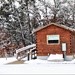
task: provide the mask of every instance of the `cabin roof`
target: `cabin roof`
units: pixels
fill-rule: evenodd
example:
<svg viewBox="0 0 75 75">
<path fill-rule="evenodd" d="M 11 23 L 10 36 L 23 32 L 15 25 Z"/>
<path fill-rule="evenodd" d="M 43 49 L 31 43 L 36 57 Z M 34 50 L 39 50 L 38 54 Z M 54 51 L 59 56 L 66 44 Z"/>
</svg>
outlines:
<svg viewBox="0 0 75 75">
<path fill-rule="evenodd" d="M 49 26 L 54 25 L 65 29 L 71 31 L 75 31 L 75 29 L 67 26 L 65 25 L 53 23 L 47 25 L 46 26 L 40 27 L 34 30 L 33 32 L 35 33 L 43 29 L 48 27 Z"/>
</svg>

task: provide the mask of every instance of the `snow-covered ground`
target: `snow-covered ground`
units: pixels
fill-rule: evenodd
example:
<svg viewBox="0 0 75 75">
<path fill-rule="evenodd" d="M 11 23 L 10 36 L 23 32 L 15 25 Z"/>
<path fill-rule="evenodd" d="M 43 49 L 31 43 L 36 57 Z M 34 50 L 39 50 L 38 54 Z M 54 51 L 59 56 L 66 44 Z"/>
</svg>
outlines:
<svg viewBox="0 0 75 75">
<path fill-rule="evenodd" d="M 26 58 L 24 64 L 5 64 L 16 60 L 18 60 L 14 57 L 10 58 L 7 58 L 7 60 L 4 58 L 0 58 L 0 74 L 75 74 L 75 59 L 71 61 L 54 61 L 44 60 L 38 59 L 27 61 Z M 22 60 L 24 60 L 23 58 Z"/>
</svg>

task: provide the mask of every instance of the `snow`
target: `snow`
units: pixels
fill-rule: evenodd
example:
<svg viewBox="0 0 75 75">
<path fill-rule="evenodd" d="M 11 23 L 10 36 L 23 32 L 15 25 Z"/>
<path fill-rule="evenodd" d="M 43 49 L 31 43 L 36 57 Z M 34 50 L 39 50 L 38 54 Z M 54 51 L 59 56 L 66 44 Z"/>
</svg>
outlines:
<svg viewBox="0 0 75 75">
<path fill-rule="evenodd" d="M 18 53 L 22 51 L 27 50 L 31 48 L 36 47 L 36 44 L 31 44 L 33 45 L 29 45 L 25 47 L 19 48 L 21 49 L 16 50 L 16 53 Z"/>
<path fill-rule="evenodd" d="M 25 61 L 25 63 L 30 64 L 39 64 L 48 63 L 48 61 L 39 59 L 34 59 L 36 60 Z"/>
<path fill-rule="evenodd" d="M 19 2 L 15 1 L 15 4 L 16 8 L 20 7 L 20 6 Z"/>
<path fill-rule="evenodd" d="M 25 60 L 24 64 L 6 64 L 13 61 L 14 61 L 18 60 L 14 57 L 9 57 L 11 58 L 7 58 L 7 60 L 4 58 L 0 58 L 0 74 L 22 74 L 20 75 L 25 74 L 75 74 L 75 59 L 71 61 L 52 61 L 37 59 L 33 60 L 33 59 L 29 61 L 28 62 L 25 58 L 21 60 Z"/>
<path fill-rule="evenodd" d="M 18 60 L 17 59 L 13 57 L 11 58 L 10 56 L 9 59 L 8 57 L 6 61 L 6 58 L 0 58 L 0 65 L 3 65 L 10 62 Z"/>
<path fill-rule="evenodd" d="M 47 60 L 63 60 L 63 55 L 61 54 L 50 54 L 50 55 Z"/>
</svg>

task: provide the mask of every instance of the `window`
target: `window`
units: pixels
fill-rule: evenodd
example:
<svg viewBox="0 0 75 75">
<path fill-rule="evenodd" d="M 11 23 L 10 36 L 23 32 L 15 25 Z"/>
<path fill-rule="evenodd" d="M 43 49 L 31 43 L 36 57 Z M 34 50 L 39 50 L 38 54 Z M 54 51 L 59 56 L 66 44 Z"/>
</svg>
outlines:
<svg viewBox="0 0 75 75">
<path fill-rule="evenodd" d="M 47 44 L 59 44 L 59 35 L 47 35 Z"/>
</svg>

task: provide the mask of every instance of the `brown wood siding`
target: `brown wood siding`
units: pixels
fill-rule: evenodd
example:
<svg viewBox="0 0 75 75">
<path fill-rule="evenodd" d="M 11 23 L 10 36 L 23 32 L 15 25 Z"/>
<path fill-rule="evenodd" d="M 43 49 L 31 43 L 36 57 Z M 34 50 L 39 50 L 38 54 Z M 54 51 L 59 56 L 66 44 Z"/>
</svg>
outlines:
<svg viewBox="0 0 75 75">
<path fill-rule="evenodd" d="M 62 50 L 62 43 L 66 43 L 67 45 L 67 53 L 66 51 L 67 55 L 70 55 L 71 53 L 71 42 L 72 42 L 71 38 L 72 34 L 71 36 L 71 31 L 68 30 L 54 25 L 50 25 L 52 26 L 49 26 L 40 30 L 36 32 L 36 43 L 38 56 L 41 56 L 39 55 L 43 56 L 48 55 L 48 53 L 52 54 L 56 54 L 56 53 L 60 54 L 63 53 Z M 48 45 L 47 42 L 47 35 L 59 35 L 60 37 L 60 44 Z M 74 43 L 75 43 L 75 42 L 74 41 Z M 74 46 L 73 45 L 73 47 L 74 47 Z"/>
<path fill-rule="evenodd" d="M 70 51 L 71 54 L 75 54 L 75 32 L 71 32 L 71 39 L 70 48 L 71 46 Z"/>
</svg>

